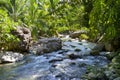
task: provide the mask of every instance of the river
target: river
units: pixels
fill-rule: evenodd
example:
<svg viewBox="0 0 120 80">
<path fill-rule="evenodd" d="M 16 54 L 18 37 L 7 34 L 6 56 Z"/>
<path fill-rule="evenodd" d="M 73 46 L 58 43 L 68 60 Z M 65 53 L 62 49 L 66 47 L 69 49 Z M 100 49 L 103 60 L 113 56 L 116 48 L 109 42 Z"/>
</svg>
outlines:
<svg viewBox="0 0 120 80">
<path fill-rule="evenodd" d="M 102 68 L 106 66 L 109 62 L 106 57 L 102 55 L 94 56 L 90 55 L 90 53 L 91 49 L 97 44 L 85 41 L 80 42 L 77 40 L 66 40 L 68 41 L 63 41 L 63 46 L 61 50 L 49 53 L 45 53 L 47 54 L 37 56 L 32 54 L 28 54 L 23 61 L 18 62 L 14 63 L 4 64 L 0 65 L 0 80 L 81 80 L 81 76 L 85 74 L 88 67 L 97 67 Z"/>
</svg>

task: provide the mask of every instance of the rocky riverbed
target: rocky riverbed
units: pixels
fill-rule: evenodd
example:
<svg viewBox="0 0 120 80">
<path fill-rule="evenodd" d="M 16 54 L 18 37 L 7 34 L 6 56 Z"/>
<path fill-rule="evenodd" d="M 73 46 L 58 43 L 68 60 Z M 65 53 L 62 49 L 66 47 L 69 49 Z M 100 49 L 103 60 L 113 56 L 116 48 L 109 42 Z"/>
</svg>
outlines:
<svg viewBox="0 0 120 80">
<path fill-rule="evenodd" d="M 92 67 L 93 69 L 94 70 L 95 70 L 94 67 L 97 67 L 97 69 L 105 68 L 109 61 L 105 54 L 108 52 L 100 52 L 99 55 L 91 55 L 91 51 L 96 45 L 95 43 L 87 42 L 88 41 L 83 41 L 79 42 L 78 40 L 72 39 L 66 40 L 64 39 L 62 43 L 62 49 L 57 51 L 52 52 L 40 55 L 39 56 L 37 55 L 32 54 L 32 53 L 25 56 L 25 58 L 21 61 L 16 63 L 2 64 L 0 66 L 0 80 L 86 80 L 84 76 L 88 71 L 88 69 Z M 99 80 L 105 80 L 106 77 L 103 75 Z M 91 72 L 89 75 L 91 76 L 91 75 L 93 76 Z M 92 80 L 98 80 L 97 78 L 95 79 Z"/>
</svg>

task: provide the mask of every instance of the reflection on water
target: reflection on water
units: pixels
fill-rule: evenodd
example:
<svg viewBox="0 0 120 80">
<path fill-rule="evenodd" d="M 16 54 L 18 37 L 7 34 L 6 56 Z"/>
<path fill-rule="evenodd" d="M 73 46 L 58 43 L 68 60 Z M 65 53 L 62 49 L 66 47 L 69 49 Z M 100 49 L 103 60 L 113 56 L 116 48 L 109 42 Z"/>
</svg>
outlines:
<svg viewBox="0 0 120 80">
<path fill-rule="evenodd" d="M 16 74 L 12 73 L 14 74 L 11 74 L 11 71 L 17 67 L 17 64 L 13 63 L 8 63 L 10 64 L 4 64 L 0 65 L 0 80 L 5 80 L 7 77 L 8 80 Z"/>
</svg>

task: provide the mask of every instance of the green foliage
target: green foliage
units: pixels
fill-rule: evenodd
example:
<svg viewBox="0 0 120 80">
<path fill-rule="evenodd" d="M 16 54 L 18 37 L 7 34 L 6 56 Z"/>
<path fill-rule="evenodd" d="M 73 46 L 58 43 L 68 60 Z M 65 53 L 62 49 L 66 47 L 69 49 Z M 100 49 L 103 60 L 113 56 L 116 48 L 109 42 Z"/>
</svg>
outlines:
<svg viewBox="0 0 120 80">
<path fill-rule="evenodd" d="M 82 76 L 82 80 L 100 80 L 98 79 L 103 80 L 101 79 L 105 80 L 103 79 L 107 80 L 108 80 L 108 79 L 104 72 L 105 70 L 105 68 L 101 68 L 96 66 L 87 66 L 87 72 Z"/>
<path fill-rule="evenodd" d="M 37 30 L 41 31 L 40 32 L 48 35 L 49 36 L 53 36 L 56 32 L 57 31 L 59 32 L 61 27 L 61 29 L 62 31 L 64 27 L 68 27 L 66 28 L 73 31 L 79 29 L 81 27 L 82 27 L 83 18 L 84 12 L 84 7 L 83 5 L 79 6 L 81 3 L 77 3 L 73 1 L 73 2 L 70 3 L 66 2 L 60 3 L 60 1 L 58 0 L 43 0 L 45 1 L 41 0 L 34 1 L 30 0 L 32 1 L 28 2 L 31 5 L 28 5 L 28 7 L 25 15 L 24 15 L 25 17 L 23 23 L 27 24 L 27 25 L 32 27 L 32 28 L 31 28 L 34 34 L 32 35 L 34 36 L 38 36 L 38 31 L 34 31 Z M 31 26 L 35 26 L 33 27 Z"/>
<path fill-rule="evenodd" d="M 0 0 L 0 4 L 2 4 L 1 8 L 2 8 L 8 12 L 9 17 L 11 17 L 16 23 L 19 19 L 22 20 L 24 16 L 23 15 L 26 9 L 27 5 L 28 4 L 26 4 L 28 0 L 20 0 L 22 1 L 16 0 Z"/>
<path fill-rule="evenodd" d="M 53 36 L 58 32 L 60 33 L 66 31 L 73 31 L 81 29 L 86 26 L 86 30 L 90 33 L 87 35 L 83 35 L 80 37 L 95 39 L 97 39 L 104 34 L 104 40 L 111 40 L 119 36 L 120 30 L 120 5 L 120 1 L 118 0 L 115 1 L 111 0 L 112 1 L 106 0 L 20 0 L 22 1 L 16 0 L 0 0 L 0 11 L 1 9 L 0 15 L 1 19 L 0 23 L 1 35 L 2 37 L 0 38 L 5 38 L 5 34 L 6 34 L 10 35 L 10 38 L 12 38 L 12 34 L 11 36 L 10 31 L 15 25 L 15 23 L 18 23 L 18 25 L 23 25 L 31 29 L 33 38 L 38 38 L 36 37 L 45 35 L 49 36 Z M 3 26 L 7 26 L 4 28 L 3 30 Z M 5 43 L 7 40 L 4 42 Z M 6 32 L 7 30 L 7 34 Z"/>
<path fill-rule="evenodd" d="M 17 25 L 13 22 L 15 21 L 13 21 L 8 17 L 7 12 L 1 9 L 0 10 L 0 50 L 3 49 L 10 49 L 11 44 L 13 46 L 14 46 L 12 42 L 17 42 L 18 40 L 16 37 L 11 34 L 10 33 L 11 29 L 12 30 L 16 28 L 13 26 Z"/>
<path fill-rule="evenodd" d="M 120 7 L 117 5 L 120 5 L 120 1 L 118 0 L 114 1 L 112 0 L 108 1 L 110 0 L 96 0 L 94 3 L 94 5 L 90 15 L 90 19 L 89 22 L 90 26 L 95 28 L 96 31 L 97 29 L 101 36 L 102 35 L 105 33 L 105 40 L 111 40 L 115 38 L 119 32 L 120 27 L 119 29 L 119 27 L 120 23 L 119 25 L 120 14 L 120 10 L 119 12 Z M 98 37 L 98 34 L 97 35 Z"/>
<path fill-rule="evenodd" d="M 80 37 L 80 39 L 85 39 L 86 40 L 90 38 L 85 34 L 81 34 Z"/>
<path fill-rule="evenodd" d="M 69 30 L 69 28 L 64 26 L 62 27 L 58 27 L 57 29 L 59 33 L 61 32 L 65 33 L 64 32 Z"/>
</svg>

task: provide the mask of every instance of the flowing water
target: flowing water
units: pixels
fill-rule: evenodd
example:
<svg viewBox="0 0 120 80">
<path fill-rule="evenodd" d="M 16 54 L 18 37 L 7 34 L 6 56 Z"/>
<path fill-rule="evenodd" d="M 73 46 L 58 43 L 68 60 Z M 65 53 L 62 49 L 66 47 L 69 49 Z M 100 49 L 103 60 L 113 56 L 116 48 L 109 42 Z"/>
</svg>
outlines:
<svg viewBox="0 0 120 80">
<path fill-rule="evenodd" d="M 63 42 L 63 45 L 62 50 L 57 51 L 38 56 L 36 56 L 32 54 L 27 55 L 25 59 L 23 61 L 15 63 L 6 64 L 0 65 L 0 80 L 80 80 L 82 75 L 85 73 L 88 66 L 94 66 L 102 68 L 100 67 L 105 67 L 108 63 L 109 62 L 105 56 L 100 56 L 102 55 L 96 56 L 91 56 L 90 54 L 90 50 L 96 45 L 95 43 L 85 42 L 79 42 L 75 40 L 70 40 L 72 41 L 67 41 Z M 74 56 L 71 56 L 72 55 Z"/>
</svg>

